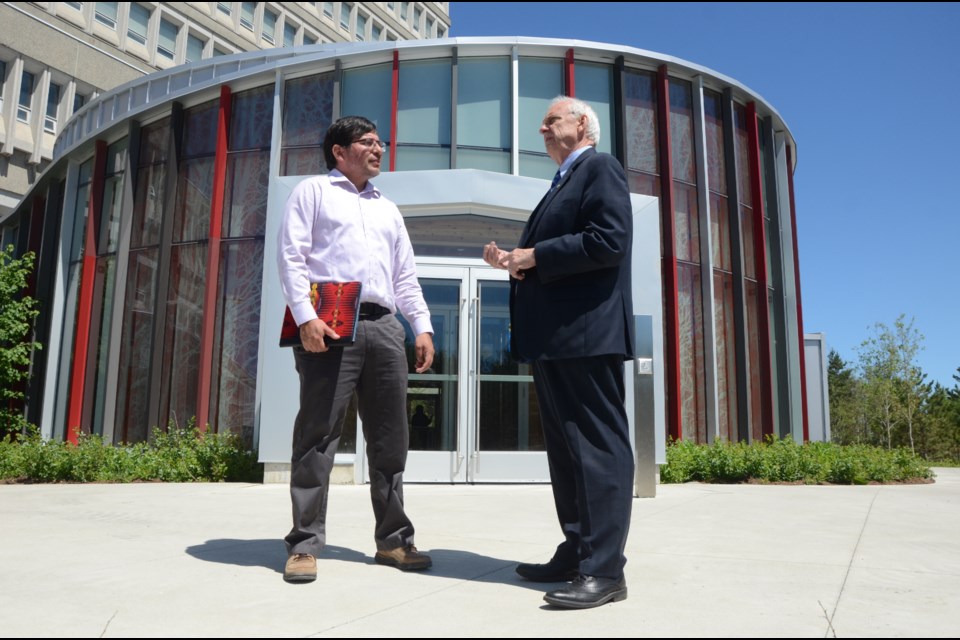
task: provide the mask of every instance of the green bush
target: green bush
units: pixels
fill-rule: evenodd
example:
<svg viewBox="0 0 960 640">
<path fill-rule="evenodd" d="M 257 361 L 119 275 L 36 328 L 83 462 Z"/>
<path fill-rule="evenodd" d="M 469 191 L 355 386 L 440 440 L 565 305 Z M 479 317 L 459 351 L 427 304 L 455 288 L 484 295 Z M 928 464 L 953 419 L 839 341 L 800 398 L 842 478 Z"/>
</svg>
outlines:
<svg viewBox="0 0 960 640">
<path fill-rule="evenodd" d="M 116 446 L 104 443 L 99 436 L 81 435 L 76 446 L 66 442 L 44 440 L 34 432 L 15 441 L 0 440 L 0 479 L 28 482 L 124 482 L 147 481 L 188 482 L 196 481 L 211 482 L 231 481 L 262 482 L 262 465 L 257 463 L 256 454 L 245 449 L 239 436 L 231 432 L 216 434 L 200 432 L 191 421 L 186 428 L 176 428 L 172 423 L 167 432 L 155 429 L 150 442 Z"/>
<path fill-rule="evenodd" d="M 789 438 L 779 440 L 769 439 L 762 443 L 752 443 L 719 441 L 711 445 L 700 445 L 687 441 L 672 441 L 667 448 L 667 464 L 660 468 L 660 478 L 662 483 L 679 483 L 693 481 L 712 483 L 730 483 L 752 481 L 773 483 L 836 484 L 865 484 L 869 482 L 899 482 L 932 479 L 933 473 L 928 463 L 907 449 L 888 449 L 864 445 L 843 446 L 831 443 L 814 442 L 800 445 Z"/>
</svg>

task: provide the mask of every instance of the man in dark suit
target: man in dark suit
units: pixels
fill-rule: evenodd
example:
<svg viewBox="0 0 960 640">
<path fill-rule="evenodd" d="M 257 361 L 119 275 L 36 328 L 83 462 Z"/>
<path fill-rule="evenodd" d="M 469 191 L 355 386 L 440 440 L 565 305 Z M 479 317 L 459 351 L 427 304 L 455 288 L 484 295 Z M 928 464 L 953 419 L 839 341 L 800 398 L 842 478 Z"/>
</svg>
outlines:
<svg viewBox="0 0 960 640">
<path fill-rule="evenodd" d="M 553 101 L 540 128 L 548 154 L 560 166 L 550 189 L 530 216 L 516 249 L 506 252 L 492 242 L 484 247 L 484 260 L 492 266 L 509 270 L 511 277 L 511 350 L 518 360 L 532 362 L 556 507 L 564 539 L 547 564 L 519 564 L 515 571 L 528 580 L 544 582 L 572 581 L 564 587 L 547 593 L 543 598 L 555 607 L 588 608 L 627 598 L 623 553 L 629 528 L 633 488 L 634 465 L 625 406 L 624 361 L 634 356 L 631 280 L 632 215 L 625 173 L 616 158 L 593 149 L 600 137 L 598 118 L 588 104 L 572 98 L 558 97 Z"/>
</svg>

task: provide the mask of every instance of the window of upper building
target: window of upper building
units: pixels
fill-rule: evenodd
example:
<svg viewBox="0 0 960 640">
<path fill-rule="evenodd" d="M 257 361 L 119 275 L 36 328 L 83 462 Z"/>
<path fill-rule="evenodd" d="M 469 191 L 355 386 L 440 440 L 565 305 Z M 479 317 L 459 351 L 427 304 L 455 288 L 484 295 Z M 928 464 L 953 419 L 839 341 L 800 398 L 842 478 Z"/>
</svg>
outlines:
<svg viewBox="0 0 960 640">
<path fill-rule="evenodd" d="M 35 80 L 34 74 L 24 70 L 21 76 L 21 82 L 17 113 L 17 120 L 26 123 L 30 123 L 31 113 L 31 104 Z"/>
<path fill-rule="evenodd" d="M 379 41 L 382 37 L 383 29 L 381 25 L 374 23 L 371 28 L 371 41 Z"/>
<path fill-rule="evenodd" d="M 409 2 L 401 2 L 400 11 L 400 16 L 403 21 L 407 20 L 409 13 Z"/>
<path fill-rule="evenodd" d="M 252 32 L 254 28 L 254 16 L 256 8 L 256 2 L 241 2 L 240 25 Z"/>
<path fill-rule="evenodd" d="M 219 12 L 227 16 L 232 16 L 232 3 L 228 2 L 217 2 L 217 8 Z"/>
<path fill-rule="evenodd" d="M 72 113 L 76 113 L 86 102 L 87 98 L 82 94 L 75 91 L 73 104 L 72 109 Z"/>
<path fill-rule="evenodd" d="M 62 87 L 56 83 L 50 82 L 49 84 L 45 118 L 44 121 L 44 130 L 55 135 L 57 128 L 57 119 L 58 109 L 62 92 Z"/>
<path fill-rule="evenodd" d="M 285 21 L 284 25 L 283 46 L 286 47 L 291 47 L 295 46 L 295 42 L 297 30 L 297 26 Z"/>
<path fill-rule="evenodd" d="M 277 14 L 265 8 L 263 15 L 262 28 L 261 35 L 262 39 L 272 45 L 275 44 L 275 37 L 277 21 Z"/>
<path fill-rule="evenodd" d="M 177 25 L 165 19 L 161 19 L 160 24 L 157 51 L 159 55 L 169 60 L 174 60 L 175 58 L 178 29 Z"/>
<path fill-rule="evenodd" d="M 63 4 L 65 4 L 69 7 L 70 7 L 78 11 L 82 11 L 83 9 L 83 2 L 67 2 Z"/>
<path fill-rule="evenodd" d="M 413 27 L 414 31 L 419 32 L 420 30 L 420 24 L 422 17 L 423 13 L 422 9 L 418 8 L 414 8 Z"/>
<path fill-rule="evenodd" d="M 443 38 L 446 36 L 446 32 L 445 28 L 441 25 L 438 25 L 437 30 L 437 38 Z"/>
<path fill-rule="evenodd" d="M 94 19 L 99 23 L 115 31 L 117 24 L 118 2 L 95 2 Z"/>
<path fill-rule="evenodd" d="M 434 28 L 435 21 L 432 17 L 428 17 L 426 21 L 426 27 L 425 32 L 428 37 L 432 37 Z"/>
<path fill-rule="evenodd" d="M 319 41 L 317 37 L 310 34 L 305 31 L 303 35 L 303 44 L 308 45 L 315 44 Z"/>
<path fill-rule="evenodd" d="M 0 60 L 0 109 L 2 109 L 3 101 L 3 93 L 6 80 L 6 76 L 7 66 L 5 61 Z"/>
<path fill-rule="evenodd" d="M 364 15 L 358 11 L 356 21 L 356 28 L 355 39 L 358 41 L 364 41 L 365 37 L 367 20 L 367 16 Z"/>
<path fill-rule="evenodd" d="M 334 14 L 334 2 L 323 2 L 323 14 L 328 18 L 332 19 Z"/>
<path fill-rule="evenodd" d="M 131 40 L 145 46 L 147 42 L 149 21 L 151 16 L 151 12 L 148 8 L 136 3 L 132 3 L 130 8 L 127 32 L 127 37 Z"/>
<path fill-rule="evenodd" d="M 187 44 L 185 58 L 185 62 L 189 63 L 198 61 L 202 59 L 205 45 L 205 41 L 191 34 L 187 38 Z"/>
<path fill-rule="evenodd" d="M 352 7 L 350 3 L 343 2 L 345 3 L 341 3 L 340 20 L 340 27 L 345 30 L 349 30 L 350 16 L 351 11 Z"/>
</svg>

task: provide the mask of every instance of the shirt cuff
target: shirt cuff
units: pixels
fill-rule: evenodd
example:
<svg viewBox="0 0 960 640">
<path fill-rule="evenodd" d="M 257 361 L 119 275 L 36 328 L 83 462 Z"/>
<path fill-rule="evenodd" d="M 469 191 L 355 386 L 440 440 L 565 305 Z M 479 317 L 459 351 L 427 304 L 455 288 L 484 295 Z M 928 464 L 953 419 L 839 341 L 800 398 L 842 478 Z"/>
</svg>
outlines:
<svg viewBox="0 0 960 640">
<path fill-rule="evenodd" d="M 415 337 L 423 333 L 429 333 L 433 334 L 433 328 L 431 323 L 429 317 L 421 317 L 411 324 Z"/>
<path fill-rule="evenodd" d="M 315 310 L 309 300 L 307 300 L 292 307 L 291 312 L 298 327 L 305 323 L 317 318 L 318 317 Z"/>
</svg>

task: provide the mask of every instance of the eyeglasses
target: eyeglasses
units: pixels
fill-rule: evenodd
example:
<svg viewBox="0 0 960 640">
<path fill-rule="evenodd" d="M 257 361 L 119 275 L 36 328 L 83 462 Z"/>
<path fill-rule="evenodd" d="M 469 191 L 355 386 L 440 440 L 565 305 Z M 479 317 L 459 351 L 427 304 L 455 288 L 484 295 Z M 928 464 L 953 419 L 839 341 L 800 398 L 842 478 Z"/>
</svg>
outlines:
<svg viewBox="0 0 960 640">
<path fill-rule="evenodd" d="M 363 138 L 352 141 L 361 145 L 368 149 L 372 149 L 374 146 L 378 146 L 381 151 L 385 149 L 386 145 L 383 141 L 369 138 Z"/>
</svg>

